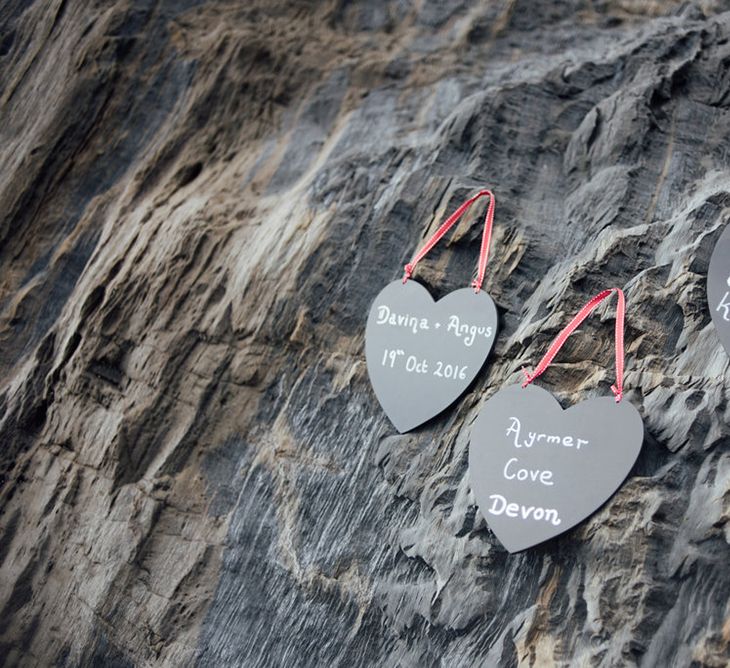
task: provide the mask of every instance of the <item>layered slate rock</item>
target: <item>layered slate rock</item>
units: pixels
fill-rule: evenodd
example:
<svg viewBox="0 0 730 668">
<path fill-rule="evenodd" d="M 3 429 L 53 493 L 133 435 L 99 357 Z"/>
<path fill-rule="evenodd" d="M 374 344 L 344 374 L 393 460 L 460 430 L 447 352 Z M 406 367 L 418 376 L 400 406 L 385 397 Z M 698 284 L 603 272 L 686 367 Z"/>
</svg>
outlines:
<svg viewBox="0 0 730 668">
<path fill-rule="evenodd" d="M 713 245 L 730 219 L 730 7 L 723 1 L 683 2 L 501 0 L 497 2 L 216 2 L 124 0 L 114 3 L 8 1 L 0 9 L 0 625 L 0 653 L 6 665 L 218 666 L 333 665 L 464 665 L 725 666 L 730 660 L 730 425 L 728 357 L 711 325 L 704 281 Z M 647 430 L 641 454 L 627 481 L 602 510 L 572 531 L 529 551 L 511 556 L 499 545 L 475 505 L 466 474 L 469 430 L 483 402 L 536 361 L 570 314 L 601 288 L 623 287 L 628 300 L 626 398 L 639 408 Z M 501 324 L 488 366 L 457 405 L 410 434 L 398 435 L 380 409 L 367 380 L 362 336 L 370 303 L 447 213 L 484 185 L 497 194 L 495 236 L 485 286 L 497 305 Z M 611 392 L 613 347 L 611 312 L 604 310 L 571 339 L 540 382 L 566 405 Z M 416 276 L 437 298 L 471 281 L 481 233 L 477 207 L 420 265 Z"/>
</svg>

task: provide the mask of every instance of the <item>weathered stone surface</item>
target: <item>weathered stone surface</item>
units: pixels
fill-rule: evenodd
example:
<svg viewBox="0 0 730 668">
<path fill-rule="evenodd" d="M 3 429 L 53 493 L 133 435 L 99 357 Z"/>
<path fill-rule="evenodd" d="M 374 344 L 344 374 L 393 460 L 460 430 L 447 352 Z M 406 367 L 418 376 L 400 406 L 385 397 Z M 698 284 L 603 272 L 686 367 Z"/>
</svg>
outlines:
<svg viewBox="0 0 730 668">
<path fill-rule="evenodd" d="M 728 360 L 709 321 L 704 282 L 710 254 L 730 212 L 730 6 L 723 2 L 682 3 L 629 0 L 314 3 L 132 0 L 116 3 L 10 0 L 0 7 L 0 583 L 0 652 L 6 665 L 466 665 L 725 666 L 730 660 L 730 408 L 727 401 Z M 642 453 L 626 484 L 598 514 L 562 537 L 522 554 L 507 555 L 475 509 L 466 474 L 469 429 L 483 401 L 537 360 L 568 315 L 598 289 L 623 286 L 628 300 L 626 397 L 639 407 L 647 427 Z M 494 248 L 485 283 L 501 314 L 500 332 L 487 369 L 457 406 L 411 435 L 396 436 L 367 385 L 362 335 L 370 300 L 399 273 L 415 247 L 466 194 L 486 184 L 498 197 Z M 566 403 L 606 393 L 612 378 L 611 311 L 587 322 L 540 381 Z M 478 255 L 480 230 L 465 223 L 417 269 L 436 296 L 468 283 Z"/>
</svg>

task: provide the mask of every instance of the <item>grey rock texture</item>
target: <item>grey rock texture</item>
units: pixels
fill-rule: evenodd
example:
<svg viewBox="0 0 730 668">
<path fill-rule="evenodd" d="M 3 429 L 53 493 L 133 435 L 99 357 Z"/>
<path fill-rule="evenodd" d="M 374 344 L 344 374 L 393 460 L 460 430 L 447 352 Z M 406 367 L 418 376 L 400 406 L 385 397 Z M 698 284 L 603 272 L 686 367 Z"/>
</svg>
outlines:
<svg viewBox="0 0 730 668">
<path fill-rule="evenodd" d="M 0 629 L 0 654 L 5 665 L 204 666 L 726 666 L 730 660 L 730 423 L 728 358 L 713 329 L 705 302 L 705 277 L 711 251 L 730 213 L 730 6 L 724 2 L 679 3 L 608 0 L 458 2 L 311 2 L 6 0 L 0 8 Z M 638 406 L 647 427 L 642 452 L 626 483 L 600 512 L 564 536 L 522 554 L 507 555 L 475 508 L 466 473 L 469 429 L 485 399 L 537 361 L 554 334 L 590 295 L 612 285 L 625 288 L 628 301 L 626 398 Z M 498 307 L 501 329 L 486 369 L 455 407 L 410 435 L 398 436 L 377 405 L 365 373 L 362 333 L 370 302 L 444 216 L 482 185 L 497 194 L 495 239 L 485 285 Z M 540 382 L 566 405 L 607 393 L 613 378 L 612 308 L 588 320 Z M 469 283 L 480 247 L 479 209 L 419 266 L 416 276 L 438 296 Z"/>
</svg>

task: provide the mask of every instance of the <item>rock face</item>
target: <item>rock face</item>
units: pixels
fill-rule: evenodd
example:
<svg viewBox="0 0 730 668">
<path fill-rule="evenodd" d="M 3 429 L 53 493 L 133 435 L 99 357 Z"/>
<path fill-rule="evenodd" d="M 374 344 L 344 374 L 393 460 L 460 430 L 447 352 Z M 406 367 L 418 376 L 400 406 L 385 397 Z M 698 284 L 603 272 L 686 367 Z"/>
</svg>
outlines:
<svg viewBox="0 0 730 668">
<path fill-rule="evenodd" d="M 0 9 L 0 645 L 5 665 L 205 666 L 354 665 L 421 666 L 725 666 L 730 660 L 730 422 L 728 358 L 713 329 L 704 297 L 710 252 L 730 212 L 730 7 L 727 3 L 501 0 L 489 3 L 377 1 L 336 2 L 129 0 L 115 3 L 9 0 Z M 628 298 L 626 399 L 640 408 L 646 431 L 642 452 L 626 483 L 604 508 L 573 531 L 529 551 L 509 556 L 495 539 L 475 505 L 467 477 L 468 433 L 482 403 L 538 360 L 559 328 L 595 291 L 622 286 Z M 365 374 L 362 332 L 370 302 L 444 217 L 473 191 L 486 185 L 497 194 L 495 237 L 485 285 L 498 307 L 501 329 L 486 369 L 456 406 L 409 435 L 397 435 L 379 408 Z M 607 393 L 613 378 L 612 307 L 588 320 L 539 382 L 567 405 Z M 416 275 L 437 297 L 468 283 L 478 260 L 481 206 L 419 265 Z"/>
</svg>

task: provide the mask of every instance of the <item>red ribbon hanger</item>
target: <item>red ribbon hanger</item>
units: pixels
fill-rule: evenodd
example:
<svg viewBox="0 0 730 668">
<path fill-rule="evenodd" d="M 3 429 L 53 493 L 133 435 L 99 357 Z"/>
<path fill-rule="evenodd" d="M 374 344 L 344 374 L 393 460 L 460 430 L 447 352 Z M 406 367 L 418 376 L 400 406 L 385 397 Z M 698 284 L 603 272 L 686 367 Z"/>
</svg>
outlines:
<svg viewBox="0 0 730 668">
<path fill-rule="evenodd" d="M 618 297 L 615 325 L 615 356 L 616 378 L 615 385 L 610 386 L 616 398 L 617 403 L 621 401 L 623 393 L 624 354 L 624 332 L 625 298 L 621 288 L 612 288 L 603 291 L 594 296 L 576 315 L 573 319 L 556 337 L 551 344 L 547 352 L 540 361 L 532 374 L 524 370 L 525 380 L 522 386 L 525 387 L 531 383 L 545 371 L 567 339 L 573 332 L 603 300 L 616 293 Z"/>
<path fill-rule="evenodd" d="M 414 256 L 410 263 L 405 265 L 403 283 L 410 279 L 417 264 L 436 244 L 454 224 L 458 221 L 474 202 L 482 197 L 489 196 L 489 203 L 484 222 L 484 229 L 478 265 L 477 278 L 470 284 L 475 288 L 475 292 L 479 292 L 483 283 L 489 251 L 496 199 L 490 190 L 480 190 L 477 194 L 466 201 L 444 222 L 427 242 Z"/>
</svg>

